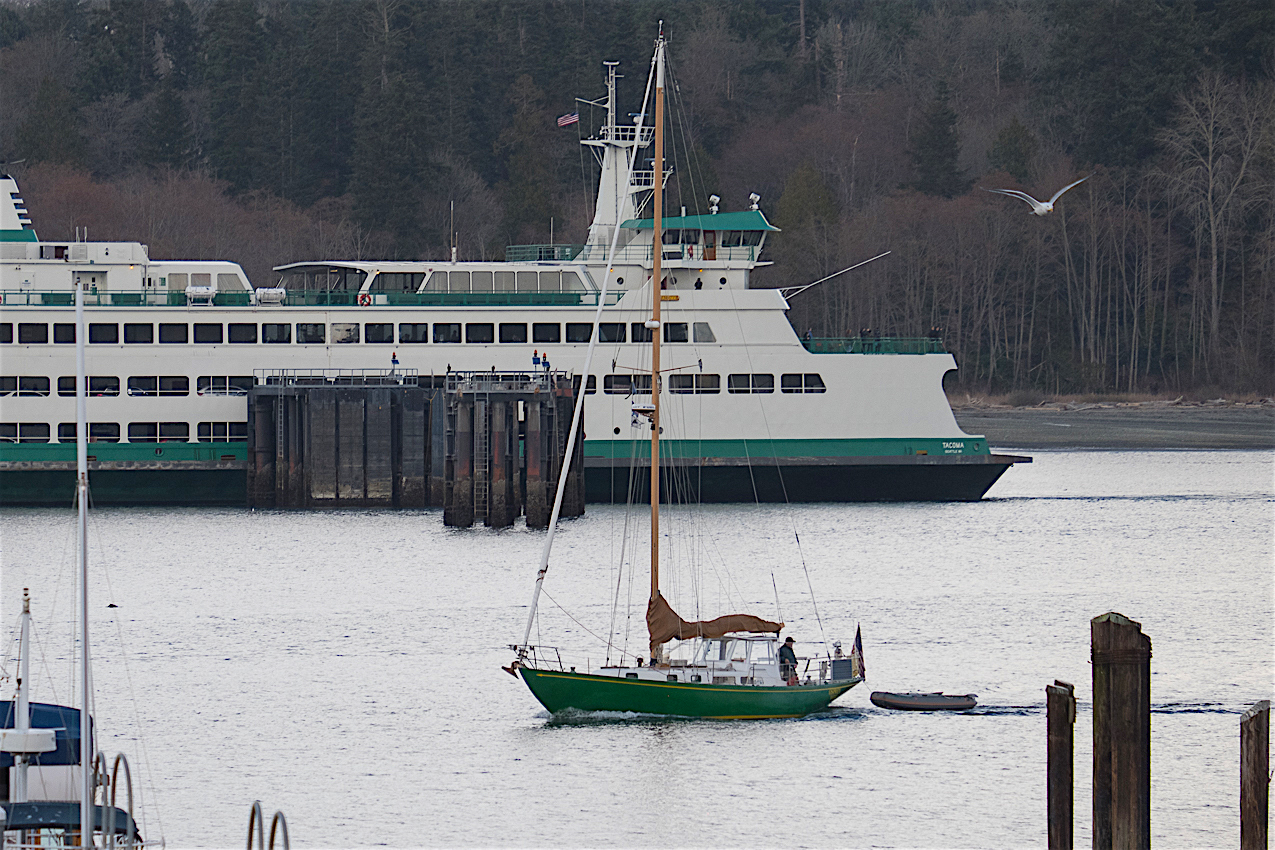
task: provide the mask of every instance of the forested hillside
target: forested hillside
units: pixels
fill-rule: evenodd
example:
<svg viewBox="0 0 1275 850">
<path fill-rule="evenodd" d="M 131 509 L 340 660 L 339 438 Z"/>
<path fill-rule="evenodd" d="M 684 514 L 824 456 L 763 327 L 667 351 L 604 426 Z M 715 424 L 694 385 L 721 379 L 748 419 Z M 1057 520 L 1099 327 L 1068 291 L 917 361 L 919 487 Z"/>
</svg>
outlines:
<svg viewBox="0 0 1275 850">
<path fill-rule="evenodd" d="M 236 259 L 257 285 L 269 285 L 273 264 L 324 258 L 444 258 L 453 205 L 461 259 L 500 258 L 506 244 L 584 240 L 597 170 L 577 141 L 597 128 L 603 112 L 583 104 L 580 123 L 560 129 L 554 118 L 604 93 L 602 60 L 621 60 L 620 109 L 638 110 L 658 20 L 669 35 L 672 75 L 668 147 L 676 167 L 666 208 L 706 212 L 710 193 L 721 195 L 723 210 L 743 209 L 751 191 L 779 228 L 755 286 L 807 283 L 888 249 L 890 256 L 811 289 L 793 301 L 792 323 L 821 337 L 873 332 L 916 336 L 941 326 L 967 389 L 1162 392 L 1208 388 L 1269 392 L 1275 385 L 1275 16 L 1271 0 L 744 0 L 520 2 L 516 0 L 147 0 L 10 2 L 0 2 L 0 159 L 18 180 L 41 238 L 139 239 L 158 257 Z M 1025 202 L 981 189 L 1017 188 L 1043 199 L 1086 174 L 1048 216 L 1034 216 Z"/>
</svg>

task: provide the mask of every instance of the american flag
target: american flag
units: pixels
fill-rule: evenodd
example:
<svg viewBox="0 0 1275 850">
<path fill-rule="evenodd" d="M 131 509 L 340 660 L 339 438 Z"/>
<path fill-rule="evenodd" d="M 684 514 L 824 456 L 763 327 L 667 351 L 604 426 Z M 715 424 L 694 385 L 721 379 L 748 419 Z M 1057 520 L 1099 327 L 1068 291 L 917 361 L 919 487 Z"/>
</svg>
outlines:
<svg viewBox="0 0 1275 850">
<path fill-rule="evenodd" d="M 578 112 L 573 112 L 561 116 L 557 118 L 557 126 L 562 127 L 577 123 L 580 117 Z"/>
</svg>

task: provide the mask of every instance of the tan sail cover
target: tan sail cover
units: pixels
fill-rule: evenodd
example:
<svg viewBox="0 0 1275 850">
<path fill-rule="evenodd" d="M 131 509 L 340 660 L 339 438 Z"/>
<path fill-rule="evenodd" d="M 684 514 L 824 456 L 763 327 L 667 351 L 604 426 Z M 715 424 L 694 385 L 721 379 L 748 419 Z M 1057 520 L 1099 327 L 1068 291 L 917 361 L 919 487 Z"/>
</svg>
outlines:
<svg viewBox="0 0 1275 850">
<path fill-rule="evenodd" d="M 652 650 L 673 639 L 684 640 L 696 637 L 714 639 L 734 632 L 779 633 L 785 624 L 766 620 L 756 616 L 744 614 L 730 614 L 706 621 L 689 622 L 682 619 L 660 594 L 649 602 L 646 616 Z"/>
</svg>

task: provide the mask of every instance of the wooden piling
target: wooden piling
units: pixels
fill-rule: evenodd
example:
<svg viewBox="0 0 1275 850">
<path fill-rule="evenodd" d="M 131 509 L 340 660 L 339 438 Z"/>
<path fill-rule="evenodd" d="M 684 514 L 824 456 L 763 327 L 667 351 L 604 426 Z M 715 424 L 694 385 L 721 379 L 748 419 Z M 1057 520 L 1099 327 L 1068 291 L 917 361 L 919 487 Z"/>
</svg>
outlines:
<svg viewBox="0 0 1275 850">
<path fill-rule="evenodd" d="M 399 467 L 398 504 L 402 507 L 425 507 L 428 503 L 427 476 L 427 460 L 429 444 L 429 404 L 424 391 L 418 388 L 412 388 L 403 395 L 399 444 L 401 461 Z"/>
<path fill-rule="evenodd" d="M 1142 633 L 1140 624 L 1113 611 L 1091 620 L 1091 647 L 1094 705 L 1093 738 L 1093 847 L 1097 850 L 1150 850 L 1150 638 Z"/>
<path fill-rule="evenodd" d="M 1049 850 L 1070 850 L 1073 846 L 1074 800 L 1073 739 L 1076 705 L 1073 685 L 1056 679 L 1053 685 L 1046 686 L 1047 702 L 1047 787 L 1048 843 Z"/>
<path fill-rule="evenodd" d="M 489 506 L 487 512 L 486 525 L 495 528 L 503 528 L 514 524 L 511 510 L 510 473 L 509 465 L 510 451 L 509 441 L 510 431 L 508 419 L 509 403 L 498 398 L 491 403 L 490 416 L 490 450 L 491 464 L 489 484 Z"/>
<path fill-rule="evenodd" d="M 543 452 L 543 412 L 542 401 L 537 393 L 525 404 L 525 439 L 526 523 L 529 528 L 547 528 L 550 512 L 547 499 Z"/>
<path fill-rule="evenodd" d="M 390 391 L 383 387 L 375 387 L 366 391 L 364 400 L 365 408 L 363 454 L 364 459 L 365 505 L 375 507 L 391 507 L 394 503 L 394 466 L 392 411 Z"/>
<path fill-rule="evenodd" d="M 1240 781 L 1240 850 L 1267 850 L 1268 841 L 1270 763 L 1269 756 L 1270 738 L 1269 733 L 1270 701 L 1262 700 L 1250 707 L 1242 716 L 1240 722 Z"/>
<path fill-rule="evenodd" d="M 453 527 L 471 527 L 474 521 L 473 464 L 473 424 L 474 406 L 472 397 L 461 395 L 454 401 L 455 411 L 452 487 L 449 500 L 444 510 L 444 524 Z"/>
<path fill-rule="evenodd" d="M 449 477 L 447 443 L 447 425 L 448 407 L 442 390 L 433 387 L 430 394 L 429 419 L 429 460 L 428 505 L 432 507 L 445 507 L 447 503 L 447 482 Z"/>
<path fill-rule="evenodd" d="M 337 498 L 337 421 L 336 392 L 327 389 L 310 393 L 309 399 L 309 412 L 305 442 L 308 448 L 306 467 L 305 506 L 323 506 L 332 504 Z"/>
</svg>

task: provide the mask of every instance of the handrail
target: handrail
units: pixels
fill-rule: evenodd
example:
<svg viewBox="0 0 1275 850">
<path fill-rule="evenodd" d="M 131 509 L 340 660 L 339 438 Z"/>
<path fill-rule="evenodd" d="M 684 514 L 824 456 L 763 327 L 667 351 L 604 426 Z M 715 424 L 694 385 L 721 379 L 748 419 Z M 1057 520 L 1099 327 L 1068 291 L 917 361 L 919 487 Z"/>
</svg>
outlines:
<svg viewBox="0 0 1275 850">
<path fill-rule="evenodd" d="M 260 800 L 255 800 L 252 806 L 248 828 L 246 850 L 253 850 L 253 838 L 255 833 L 257 839 L 257 850 L 266 850 L 265 835 L 264 815 Z M 272 817 L 268 850 L 274 850 L 276 843 L 276 833 L 281 837 L 281 850 L 290 850 L 290 843 L 286 819 L 281 810 L 277 810 Z M 259 829 L 255 829 L 259 823 Z"/>
<path fill-rule="evenodd" d="M 844 338 L 802 338 L 802 344 L 811 354 L 918 354 L 947 353 L 943 339 L 932 337 L 846 337 Z"/>
</svg>

